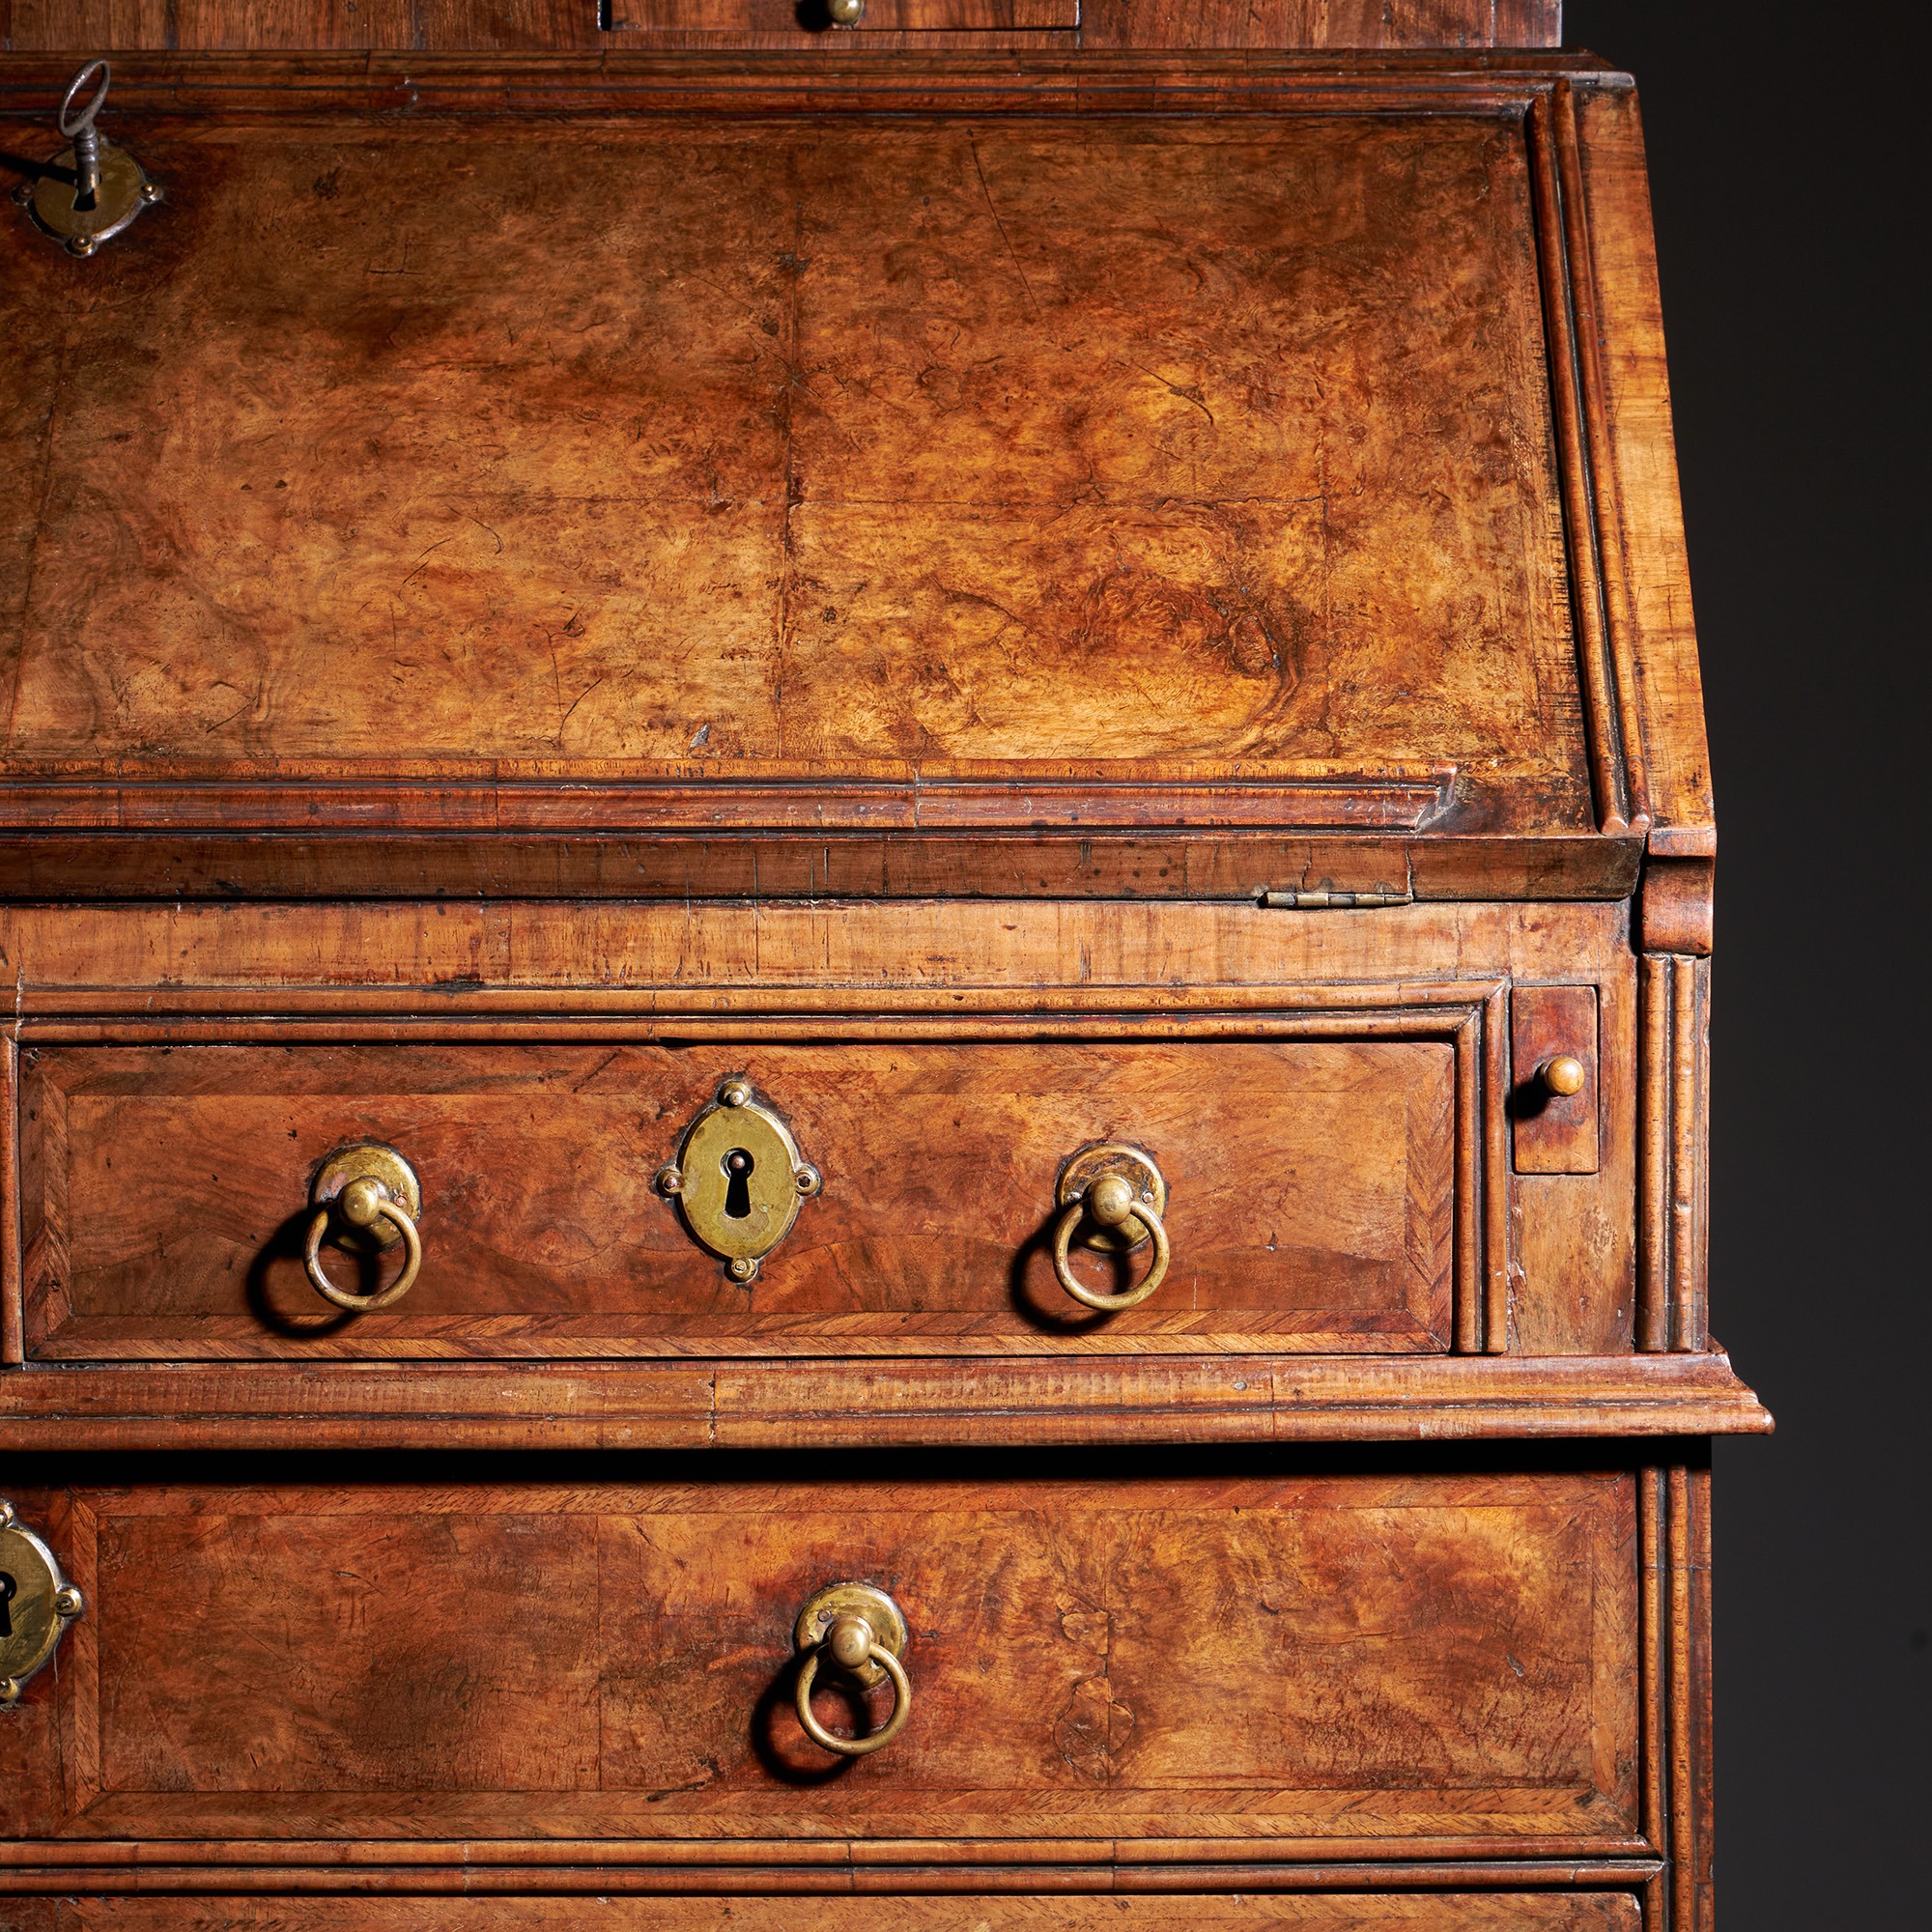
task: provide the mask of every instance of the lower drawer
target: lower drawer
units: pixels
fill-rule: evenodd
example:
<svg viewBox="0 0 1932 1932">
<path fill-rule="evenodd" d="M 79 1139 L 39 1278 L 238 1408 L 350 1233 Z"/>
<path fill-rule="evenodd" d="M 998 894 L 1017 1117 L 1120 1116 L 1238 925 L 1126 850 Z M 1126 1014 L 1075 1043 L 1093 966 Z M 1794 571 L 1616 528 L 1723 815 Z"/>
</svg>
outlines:
<svg viewBox="0 0 1932 1932">
<path fill-rule="evenodd" d="M 1 1909 L 11 1932 L 1638 1932 L 1639 1908 L 1631 1894 L 1446 1893 L 1423 1896 L 1326 1895 L 1034 1899 L 974 1896 L 841 1899 L 672 1898 L 404 1899 L 76 1898 L 54 1901 L 14 1900 Z"/>
<path fill-rule="evenodd" d="M 1168 1458 L 1163 1478 L 1037 1456 L 962 1475 L 852 1458 L 802 1460 L 721 1480 L 718 1457 L 654 1466 L 651 1480 L 546 1482 L 393 1479 L 365 1462 L 299 1465 L 300 1481 L 174 1480 L 153 1463 L 80 1486 L 12 1490 L 22 1521 L 41 1532 L 87 1601 L 54 1660 L 0 1719 L 11 1772 L 0 1783 L 0 1836 L 85 1845 L 168 1840 L 170 1861 L 284 1862 L 401 1860 L 412 1868 L 657 1862 L 807 1864 L 1417 1858 L 1639 1857 L 1639 1472 L 1311 1465 L 1288 1475 Z M 903 1613 L 905 1686 L 858 1687 L 825 1649 L 800 1650 L 794 1624 L 817 1591 L 850 1581 L 884 1591 Z M 869 1756 L 820 1747 L 802 1729 L 797 1686 L 806 1660 L 816 1664 L 808 1714 L 840 1744 L 875 1736 L 905 1699 L 903 1729 Z"/>
</svg>

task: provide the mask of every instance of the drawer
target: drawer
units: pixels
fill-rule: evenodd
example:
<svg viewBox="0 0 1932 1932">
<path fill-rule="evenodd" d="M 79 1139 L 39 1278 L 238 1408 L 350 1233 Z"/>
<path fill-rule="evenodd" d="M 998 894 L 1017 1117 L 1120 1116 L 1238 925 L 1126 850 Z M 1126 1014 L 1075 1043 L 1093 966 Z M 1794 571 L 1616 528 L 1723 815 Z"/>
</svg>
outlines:
<svg viewBox="0 0 1932 1932">
<path fill-rule="evenodd" d="M 450 1868 L 513 1890 L 516 1871 L 603 1863 L 838 1867 L 1040 1863 L 1088 1872 L 1122 1861 L 1639 1857 L 1639 1521 L 1649 1472 L 1330 1464 L 1285 1474 L 1177 1456 L 1159 1478 L 1099 1458 L 1065 1459 L 1045 1477 L 1036 1457 L 972 1464 L 862 1458 L 731 1465 L 710 1457 L 546 1482 L 493 1480 L 487 1463 L 418 1480 L 362 1459 L 253 1467 L 246 1483 L 148 1461 L 75 1485 L 9 1491 L 86 1599 L 58 1654 L 7 1714 L 0 1834 L 36 1841 L 56 1864 L 93 1842 L 170 1841 L 169 1861 Z M 887 1679 L 866 1692 L 815 1652 L 814 1721 L 848 1742 L 885 1727 L 904 1695 L 903 1728 L 863 1758 L 823 1750 L 801 1730 L 795 1620 L 820 1590 L 850 1582 L 884 1591 L 904 1616 L 903 1694 Z"/>
<path fill-rule="evenodd" d="M 1629 1894 L 1452 1893 L 1430 1896 L 1342 1894 L 1032 1900 L 982 1896 L 842 1899 L 547 1898 L 539 1899 L 116 1898 L 10 1901 L 12 1932 L 1638 1932 L 1637 1901 Z"/>
<path fill-rule="evenodd" d="M 777 43 L 807 43 L 833 27 L 832 10 L 824 0 L 577 0 L 587 11 L 594 6 L 599 26 L 620 44 L 631 36 L 760 36 Z M 840 22 L 840 26 L 872 36 L 881 31 L 942 32 L 999 32 L 1078 28 L 1081 0 L 862 0 L 859 18 Z"/>
<path fill-rule="evenodd" d="M 1439 1017 L 1413 1023 L 1421 1037 L 1322 1037 L 1327 1020 L 1248 1020 L 1159 1038 L 1157 1022 L 1040 1025 L 1020 1037 L 554 1044 L 534 1041 L 51 1046 L 21 1054 L 22 1223 L 28 1351 L 40 1359 L 473 1355 L 526 1357 L 1445 1350 L 1474 1270 L 1473 1075 Z M 362 1143 L 397 1149 L 419 1183 L 420 1269 L 405 1296 L 381 1309 L 348 1313 L 321 1297 L 304 1264 L 313 1188 L 332 1153 Z M 679 1206 L 661 1192 L 666 1168 L 722 1157 L 684 1151 L 687 1133 L 735 1079 L 753 1098 L 719 1147 L 793 1172 L 775 1120 L 820 1180 L 747 1281 L 700 1239 L 696 1172 Z M 1146 1224 L 1137 1253 L 1087 1249 L 1107 1231 L 1063 1201 L 1084 1149 L 1138 1148 L 1165 1182 L 1166 1275 L 1139 1306 L 1097 1311 L 1073 1298 L 1060 1278 L 1101 1297 L 1135 1293 L 1157 1260 Z M 406 1246 L 358 1260 L 338 1214 L 316 1250 L 316 1265 L 347 1293 L 380 1294 L 398 1280 Z M 708 1225 L 715 1236 L 734 1206 L 727 1187 Z M 1052 1250 L 1070 1212 L 1064 1262 Z"/>
</svg>

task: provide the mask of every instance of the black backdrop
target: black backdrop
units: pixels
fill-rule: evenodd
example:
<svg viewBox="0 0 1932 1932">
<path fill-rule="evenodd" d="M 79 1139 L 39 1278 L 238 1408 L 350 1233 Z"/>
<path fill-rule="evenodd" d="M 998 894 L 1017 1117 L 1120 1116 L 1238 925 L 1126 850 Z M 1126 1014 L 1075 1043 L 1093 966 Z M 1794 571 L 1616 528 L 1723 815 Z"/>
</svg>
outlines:
<svg viewBox="0 0 1932 1932">
<path fill-rule="evenodd" d="M 1922 1932 L 1932 1921 L 1926 1848 L 1932 1844 L 1932 1282 L 1926 1227 L 1928 1087 L 1920 978 L 1928 800 L 1926 409 L 1928 128 L 1926 7 L 1861 0 L 1743 6 L 1705 0 L 1568 0 L 1565 37 L 1635 74 L 1643 106 L 1719 827 L 1714 1020 L 1713 1329 L 1779 1420 L 1776 1437 L 1719 1444 L 1715 1460 L 1719 1922 L 1725 1932 Z"/>
</svg>

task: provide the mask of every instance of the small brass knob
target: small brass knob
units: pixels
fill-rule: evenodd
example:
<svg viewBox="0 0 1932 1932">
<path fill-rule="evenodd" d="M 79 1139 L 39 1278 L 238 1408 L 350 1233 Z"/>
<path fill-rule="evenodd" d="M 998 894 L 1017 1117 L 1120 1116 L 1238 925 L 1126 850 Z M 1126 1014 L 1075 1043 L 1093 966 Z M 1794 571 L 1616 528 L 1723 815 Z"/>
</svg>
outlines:
<svg viewBox="0 0 1932 1932">
<path fill-rule="evenodd" d="M 863 1616 L 847 1614 L 836 1618 L 824 1638 L 824 1648 L 842 1669 L 851 1671 L 869 1660 L 875 1637 L 871 1626 Z"/>
<path fill-rule="evenodd" d="M 1582 1062 L 1575 1056 L 1563 1055 L 1548 1060 L 1539 1069 L 1541 1080 L 1548 1093 L 1560 1097 L 1571 1097 L 1581 1092 L 1586 1082 L 1587 1071 Z"/>
<path fill-rule="evenodd" d="M 1166 1202 L 1166 1184 L 1151 1157 L 1139 1149 L 1111 1144 L 1087 1150 L 1067 1163 L 1059 1182 L 1060 1216 L 1053 1232 L 1052 1260 L 1056 1277 L 1065 1293 L 1087 1307 L 1105 1314 L 1130 1309 L 1151 1297 L 1163 1282 L 1172 1255 L 1162 1214 Z M 1094 1224 L 1088 1243 L 1129 1251 L 1151 1237 L 1154 1250 L 1151 1267 L 1138 1285 L 1122 1294 L 1103 1294 L 1084 1287 L 1072 1273 L 1069 1255 L 1074 1236 L 1084 1219 Z"/>
<path fill-rule="evenodd" d="M 1134 1191 L 1130 1183 L 1119 1174 L 1109 1174 L 1096 1182 L 1085 1198 L 1086 1208 L 1095 1222 L 1104 1227 L 1120 1227 L 1134 1209 Z"/>
<path fill-rule="evenodd" d="M 364 1313 L 392 1304 L 410 1292 L 418 1276 L 423 1253 L 417 1222 L 421 1209 L 420 1188 L 412 1168 L 396 1150 L 370 1142 L 338 1151 L 324 1163 L 311 1189 L 312 1213 L 304 1246 L 304 1266 L 312 1287 L 332 1304 L 352 1313 Z M 370 1252 L 388 1248 L 401 1239 L 406 1249 L 405 1264 L 395 1282 L 372 1294 L 352 1293 L 329 1280 L 321 1263 L 321 1243 L 333 1229 L 339 1244 Z"/>
<path fill-rule="evenodd" d="M 866 1756 L 884 1747 L 899 1733 L 911 1712 L 912 1689 L 900 1657 L 910 1638 L 902 1612 L 888 1595 L 868 1583 L 840 1583 L 817 1592 L 800 1614 L 795 1627 L 795 1643 L 806 1654 L 798 1673 L 794 1702 L 801 1728 L 822 1749 L 846 1757 Z M 890 1719 L 876 1731 L 861 1739 L 838 1738 L 818 1722 L 810 1706 L 821 1663 L 827 1662 L 867 1688 L 889 1677 L 895 1695 Z"/>
<path fill-rule="evenodd" d="M 863 18 L 866 9 L 866 0 L 827 0 L 827 14 L 835 26 L 849 28 L 858 26 Z"/>
</svg>

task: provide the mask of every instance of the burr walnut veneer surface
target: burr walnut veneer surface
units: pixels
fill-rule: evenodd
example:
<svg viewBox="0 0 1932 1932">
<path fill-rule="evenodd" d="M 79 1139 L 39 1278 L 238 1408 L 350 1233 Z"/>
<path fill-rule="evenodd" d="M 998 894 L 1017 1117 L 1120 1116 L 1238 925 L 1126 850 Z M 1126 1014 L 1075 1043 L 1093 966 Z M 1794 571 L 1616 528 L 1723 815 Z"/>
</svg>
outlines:
<svg viewBox="0 0 1932 1932">
<path fill-rule="evenodd" d="M 86 263 L 24 248 L 5 282 L 6 526 L 0 540 L 0 819 L 18 831 L 18 885 L 192 893 L 452 890 L 1030 892 L 1241 896 L 1293 884 L 1284 833 L 1320 837 L 1340 884 L 1435 896 L 1623 896 L 1644 847 L 1708 857 L 1709 796 L 1681 579 L 1633 100 L 1594 64 L 1231 61 L 794 62 L 658 55 L 512 72 L 449 57 L 390 75 L 375 59 L 128 69 L 117 130 L 170 191 L 133 235 Z M 417 844 L 350 853 L 318 838 L 349 831 Z"/>
<path fill-rule="evenodd" d="M 35 1059 L 27 1096 L 28 1172 L 44 1191 L 29 1210 L 37 1353 L 584 1352 L 928 1353 L 1021 1348 L 1441 1350 L 1451 1343 L 1455 1052 L 1437 1041 L 1099 1043 L 1077 1038 L 1047 1045 L 910 1043 L 890 1047 L 456 1047 L 72 1049 Z M 827 1184 L 753 1284 L 734 1284 L 690 1236 L 652 1179 L 726 1074 L 745 1074 L 782 1110 Z M 403 1146 L 425 1185 L 426 1275 L 392 1314 L 346 1321 L 307 1286 L 299 1254 L 310 1173 L 332 1148 L 361 1138 Z M 1170 1190 L 1166 1222 L 1179 1256 L 1156 1303 L 1100 1321 L 1057 1287 L 1046 1256 L 1060 1167 L 1076 1149 L 1130 1133 L 1156 1155 Z M 1095 1289 L 1117 1293 L 1116 1270 L 1095 1256 L 1081 1268 Z M 219 1209 L 212 1226 L 181 1212 L 208 1189 Z"/>
<path fill-rule="evenodd" d="M 805 763 L 823 773 L 850 760 L 1448 760 L 1527 782 L 1559 825 L 1588 820 L 1549 435 L 1525 146 L 1507 123 L 726 123 L 157 126 L 140 130 L 145 164 L 184 186 L 142 245 L 81 267 L 38 253 L 9 274 L 14 326 L 41 338 L 42 366 L 20 395 L 33 570 L 8 628 L 17 666 L 7 741 L 14 759 L 98 756 Z M 88 274 L 48 340 L 47 286 Z"/>
<path fill-rule="evenodd" d="M 0 165 L 44 177 L 58 98 L 86 52 L 115 55 L 102 126 L 167 191 L 86 261 L 0 213 L 0 1490 L 81 1592 L 53 1664 L 0 1696 L 0 1928 L 44 1932 L 1712 1932 L 1709 1434 L 1770 1427 L 1712 1337 L 1705 1294 L 1714 829 L 1634 92 L 1532 1 L 872 0 L 853 33 L 785 0 L 0 1 Z M 730 1080 L 781 1118 L 821 1180 L 748 1283 L 696 1242 L 655 1179 Z M 889 1590 L 907 1621 L 908 1720 L 874 1755 L 839 1757 L 800 1728 L 796 1618 L 841 1580 Z M 1167 1277 L 1134 1309 L 1083 1310 L 1047 1264 L 1065 1164 L 1098 1142 L 1141 1147 L 1164 1174 Z M 381 1311 L 339 1311 L 304 1279 L 301 1246 L 330 1155 L 374 1140 L 420 1177 L 420 1274 Z M 810 1711 L 848 1743 L 891 1706 L 823 1665 Z M 1080 1256 L 1092 1287 L 1121 1288 L 1148 1264 Z"/>
<path fill-rule="evenodd" d="M 1241 1839 L 1329 1857 L 1399 1842 L 1406 1855 L 1615 1856 L 1640 1852 L 1637 1481 L 1619 1474 L 1211 1478 L 895 1482 L 834 1463 L 828 1481 L 523 1484 L 338 1480 L 318 1487 L 136 1486 L 17 1496 L 22 1511 L 58 1512 L 96 1614 L 75 1632 L 58 1694 L 60 1732 L 13 1723 L 16 1767 L 0 1810 L 16 1835 L 82 1839 L 936 1840 L 970 1858 L 978 1841 Z M 888 1755 L 846 1765 L 807 1743 L 791 1711 L 792 1617 L 822 1580 L 869 1577 L 900 1603 L 912 1630 L 913 1718 Z M 821 1721 L 853 1726 L 855 1694 L 826 1687 Z"/>
</svg>

